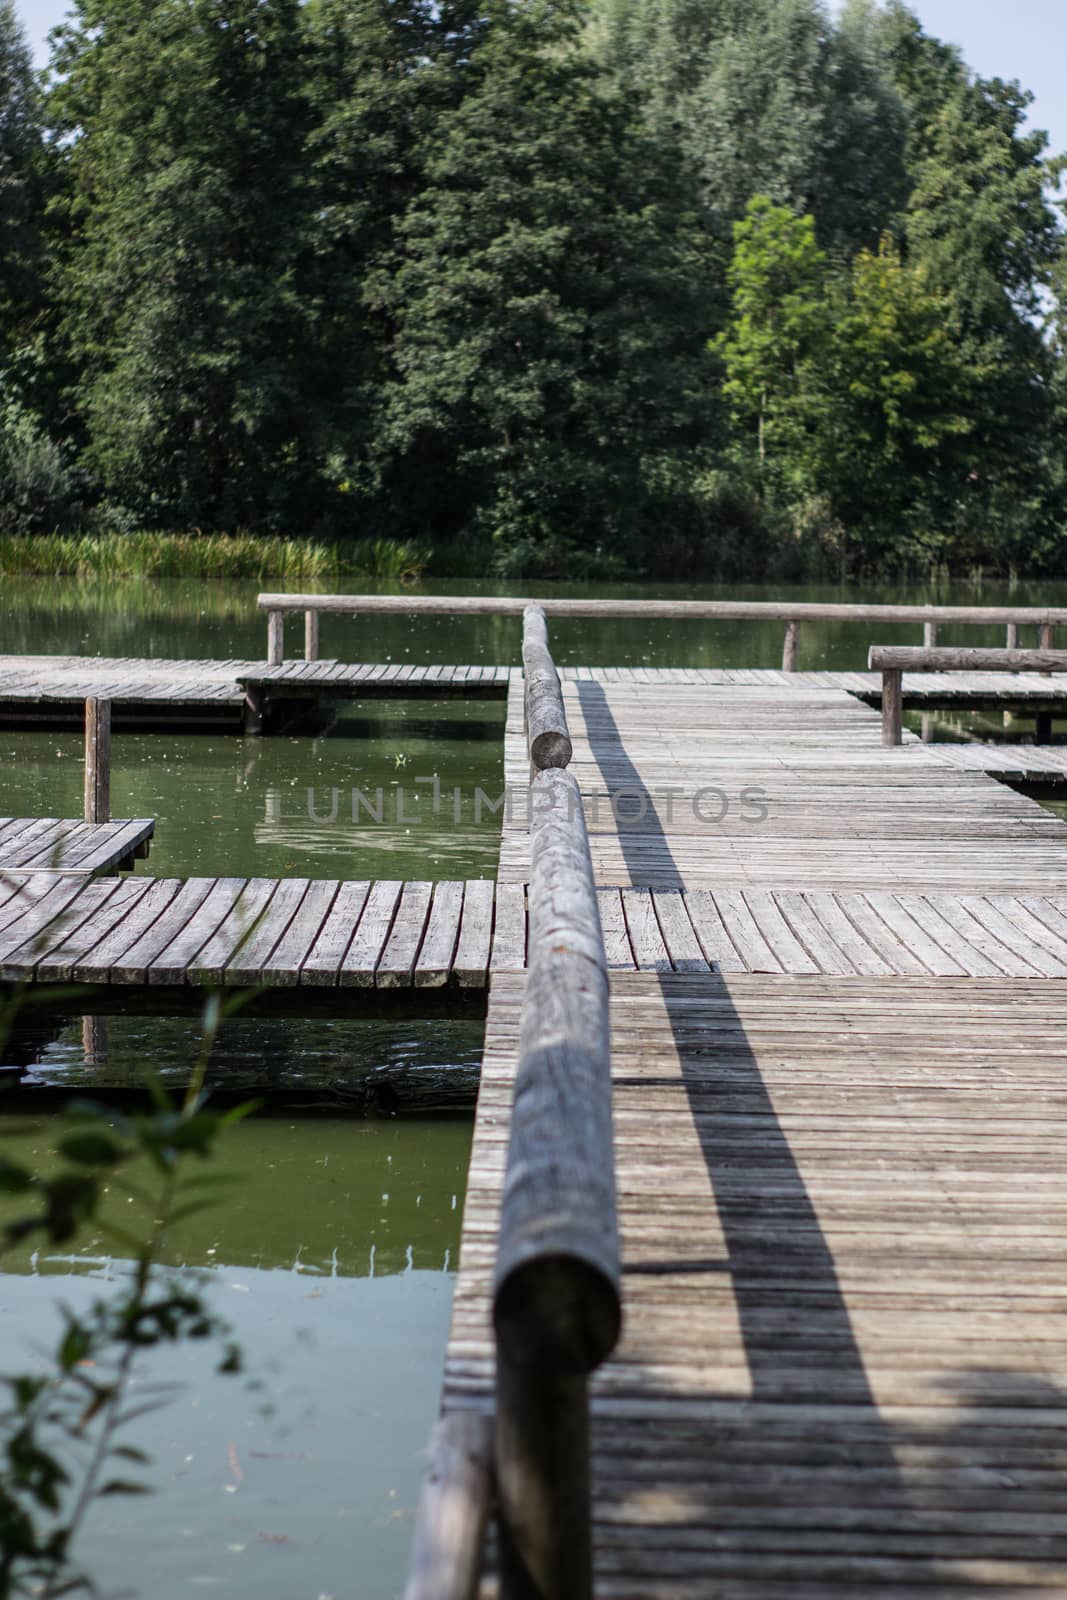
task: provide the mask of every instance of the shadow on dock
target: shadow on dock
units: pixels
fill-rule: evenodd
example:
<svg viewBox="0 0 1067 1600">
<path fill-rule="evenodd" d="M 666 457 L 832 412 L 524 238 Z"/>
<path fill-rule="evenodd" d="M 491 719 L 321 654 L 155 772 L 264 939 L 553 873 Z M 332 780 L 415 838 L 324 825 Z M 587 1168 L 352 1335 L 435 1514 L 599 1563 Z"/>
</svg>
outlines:
<svg viewBox="0 0 1067 1600">
<path fill-rule="evenodd" d="M 598 1382 L 594 1429 L 603 1570 L 675 1592 L 806 1599 L 827 1594 L 948 1595 L 1049 1589 L 1067 1561 L 1063 1500 L 1067 1485 L 1067 1394 L 1038 1371 L 1006 1370 L 981 1335 L 986 1325 L 1020 1341 L 1027 1310 L 990 1292 L 989 1314 L 969 1287 L 925 1288 L 926 1306 L 916 1317 L 888 1271 L 884 1287 L 870 1280 L 852 1296 L 877 1360 L 885 1415 L 878 1402 L 829 1241 L 725 976 L 664 974 L 657 979 L 699 1148 L 714 1198 L 724 1260 L 701 1246 L 715 1231 L 695 1224 L 696 1250 L 685 1248 L 681 1203 L 636 1215 L 630 1250 L 623 1204 L 624 1315 L 631 1313 L 634 1359 L 623 1351 Z M 576 694 L 611 761 L 605 787 L 645 792 L 599 685 L 582 682 Z M 651 837 L 656 843 L 657 888 L 688 888 L 651 803 L 640 827 L 617 830 L 624 861 L 637 887 Z M 933 1323 L 944 1309 L 970 1326 L 972 1366 L 945 1364 Z M 636 1075 L 616 1082 L 616 1118 L 640 1115 L 636 1093 L 659 1081 L 635 1037 Z M 788 1035 L 799 988 L 795 980 L 781 980 L 781 1014 L 765 1025 Z M 862 1181 L 837 1208 L 837 1219 L 863 1232 Z M 669 1169 L 671 1153 L 661 1149 L 639 1157 Z M 901 1271 L 918 1259 L 904 1236 Z M 747 1372 L 727 1365 L 738 1344 Z M 886 1202 L 907 1217 L 906 1193 Z M 891 1242 L 874 1276 L 894 1263 Z"/>
</svg>

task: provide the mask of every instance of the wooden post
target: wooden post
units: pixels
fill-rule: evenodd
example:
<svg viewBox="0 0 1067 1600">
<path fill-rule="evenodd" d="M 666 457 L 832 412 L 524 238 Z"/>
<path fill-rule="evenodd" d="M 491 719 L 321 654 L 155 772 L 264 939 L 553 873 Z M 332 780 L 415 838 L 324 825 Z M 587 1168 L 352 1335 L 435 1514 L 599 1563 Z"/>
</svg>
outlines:
<svg viewBox="0 0 1067 1600">
<path fill-rule="evenodd" d="M 537 772 L 531 787 L 531 858 L 529 954 L 494 1287 L 497 1370 L 495 1452 L 499 1506 L 502 1600 L 592 1600 L 587 1375 L 609 1354 L 619 1336 L 621 1307 L 612 1130 L 607 966 L 580 790 L 572 775 L 556 767 Z"/>
<path fill-rule="evenodd" d="M 249 735 L 262 735 L 265 713 L 265 690 L 260 686 L 246 683 L 243 711 L 243 731 Z"/>
<path fill-rule="evenodd" d="M 1006 626 L 1006 648 L 1013 649 L 1018 648 L 1018 640 L 1019 628 L 1017 623 L 1008 623 Z"/>
<path fill-rule="evenodd" d="M 319 657 L 319 611 L 309 608 L 305 613 L 305 661 L 317 661 Z"/>
<path fill-rule="evenodd" d="M 1039 636 L 1039 648 L 1046 650 L 1054 649 L 1054 626 L 1048 623 L 1040 625 Z M 1044 672 L 1041 676 L 1050 677 L 1051 673 Z M 1051 735 L 1051 721 L 1049 727 L 1049 738 Z"/>
<path fill-rule="evenodd" d="M 556 1374 L 515 1365 L 498 1347 L 497 1360 L 495 1458 L 500 1514 L 498 1545 L 501 1600 L 593 1600 L 593 1579 L 588 1382 L 586 1374 Z"/>
<path fill-rule="evenodd" d="M 798 651 L 798 622 L 791 620 L 786 623 L 784 636 L 782 666 L 783 672 L 793 673 L 797 671 Z"/>
<path fill-rule="evenodd" d="M 111 700 L 91 698 L 85 700 L 85 757 L 84 820 L 89 823 L 102 823 L 110 821 L 111 721 Z"/>
<path fill-rule="evenodd" d="M 1035 743 L 1041 745 L 1050 743 L 1052 738 L 1052 727 L 1053 717 L 1051 711 L 1038 711 L 1035 716 Z"/>
<path fill-rule="evenodd" d="M 921 730 L 921 736 L 922 742 L 927 743 L 934 742 L 935 722 L 934 715 L 925 711 L 922 715 Z"/>
<path fill-rule="evenodd" d="M 489 1418 L 472 1411 L 452 1411 L 439 1420 L 432 1433 L 427 1468 L 416 1517 L 412 1565 L 403 1600 L 475 1600 L 481 1574 L 490 1495 L 492 1423 Z"/>
<path fill-rule="evenodd" d="M 82 1017 L 82 1047 L 85 1064 L 91 1066 L 106 1066 L 108 1040 L 108 1025 L 107 1018 L 99 1015 L 87 1015 Z"/>
<path fill-rule="evenodd" d="M 938 625 L 935 623 L 928 622 L 924 624 L 923 637 L 923 643 L 925 648 L 931 648 L 936 647 L 938 634 Z"/>
<path fill-rule="evenodd" d="M 268 613 L 268 664 L 274 666 L 282 664 L 284 659 L 284 611 L 273 610 Z"/>
<path fill-rule="evenodd" d="M 882 671 L 882 720 L 883 746 L 894 747 L 902 744 L 902 673 L 900 669 L 887 668 Z"/>
</svg>

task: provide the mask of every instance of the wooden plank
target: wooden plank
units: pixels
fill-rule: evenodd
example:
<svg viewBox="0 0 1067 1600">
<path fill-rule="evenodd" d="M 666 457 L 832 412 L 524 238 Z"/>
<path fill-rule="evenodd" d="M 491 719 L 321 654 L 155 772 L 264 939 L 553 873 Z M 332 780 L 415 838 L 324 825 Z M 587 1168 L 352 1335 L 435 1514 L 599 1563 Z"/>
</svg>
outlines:
<svg viewBox="0 0 1067 1600">
<path fill-rule="evenodd" d="M 228 985 L 261 985 L 269 981 L 266 970 L 295 917 L 299 912 L 310 887 L 310 879 L 298 878 L 279 882 L 259 903 L 255 921 L 225 964 L 222 980 Z M 247 889 L 240 904 L 244 904 L 248 897 Z"/>
<path fill-rule="evenodd" d="M 245 886 L 244 878 L 223 878 L 211 880 L 188 880 L 188 898 L 183 898 L 185 891 L 175 899 L 155 931 L 157 938 L 153 941 L 147 936 L 125 958 L 120 982 L 146 981 L 150 984 L 183 984 L 195 958 L 230 912 Z M 128 963 L 136 960 L 145 962 L 143 967 L 131 969 Z M 161 941 L 158 936 L 165 923 L 169 924 Z M 156 948 L 150 958 L 147 953 L 153 942 Z M 131 970 L 137 971 L 137 978 L 130 979 Z M 116 968 L 111 981 L 120 977 Z"/>
<path fill-rule="evenodd" d="M 449 982 L 458 938 L 464 891 L 464 884 L 458 881 L 436 883 L 425 935 L 414 967 L 414 983 L 416 987 L 442 987 Z"/>
<path fill-rule="evenodd" d="M 302 965 L 300 979 L 301 985 L 332 986 L 338 983 L 341 967 L 358 927 L 372 887 L 368 881 L 344 882 L 339 887 L 323 925 Z"/>
<path fill-rule="evenodd" d="M 404 883 L 393 923 L 374 973 L 376 987 L 385 988 L 408 987 L 412 985 L 419 953 L 427 926 L 434 886 L 428 882 L 413 881 Z"/>
<path fill-rule="evenodd" d="M 388 939 L 404 885 L 400 881 L 378 880 L 370 889 L 358 926 L 339 968 L 338 981 L 342 986 L 374 987 L 375 973 Z"/>
<path fill-rule="evenodd" d="M 78 983 L 108 983 L 115 967 L 121 968 L 128 953 L 147 935 L 151 935 L 183 887 L 179 879 L 148 880 L 146 892 L 134 906 L 124 908 L 122 919 L 94 945 L 88 948 L 75 959 L 70 972 L 71 980 Z"/>
<path fill-rule="evenodd" d="M 710 969 L 687 911 L 681 892 L 661 890 L 652 895 L 655 912 L 672 967 L 678 972 L 708 972 Z"/>
<path fill-rule="evenodd" d="M 597 894 L 608 969 L 635 970 L 636 964 L 627 928 L 621 893 L 618 889 L 600 889 Z M 498 894 L 508 885 L 500 884 L 498 888 Z"/>
<path fill-rule="evenodd" d="M 712 894 L 709 890 L 691 889 L 685 893 L 686 907 L 705 956 L 713 970 L 721 972 L 738 972 L 748 970 L 745 962 L 731 938 Z"/>
<path fill-rule="evenodd" d="M 482 987 L 487 979 L 491 949 L 494 900 L 494 885 L 491 880 L 470 880 L 466 886 L 454 971 L 455 980 L 462 987 Z"/>
<path fill-rule="evenodd" d="M 638 970 L 667 972 L 672 970 L 672 964 L 657 920 L 651 892 L 646 890 L 624 889 L 621 896 L 627 929 Z"/>
<path fill-rule="evenodd" d="M 527 936 L 526 888 L 520 884 L 498 884 L 496 890 L 495 899 L 493 941 L 490 962 L 490 972 L 523 970 L 526 962 Z"/>
<path fill-rule="evenodd" d="M 341 886 L 334 880 L 317 880 L 310 883 L 284 934 L 265 962 L 260 981 L 265 985 L 280 987 L 295 987 L 300 981 L 305 965 L 326 925 Z"/>
</svg>

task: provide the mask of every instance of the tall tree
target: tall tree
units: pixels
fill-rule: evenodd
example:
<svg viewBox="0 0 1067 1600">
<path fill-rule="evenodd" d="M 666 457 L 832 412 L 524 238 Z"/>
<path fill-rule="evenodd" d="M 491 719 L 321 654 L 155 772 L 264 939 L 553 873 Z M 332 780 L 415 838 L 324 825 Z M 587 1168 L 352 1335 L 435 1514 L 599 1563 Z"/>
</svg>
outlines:
<svg viewBox="0 0 1067 1600">
<path fill-rule="evenodd" d="M 762 478 L 769 464 L 776 470 L 799 465 L 804 453 L 801 444 L 806 431 L 807 375 L 820 363 L 831 334 L 831 314 L 827 296 L 828 259 L 816 242 L 814 218 L 799 216 L 759 194 L 749 202 L 745 218 L 734 226 L 735 249 L 729 272 L 733 313 L 727 330 L 714 342 L 725 372 L 724 393 L 746 449 L 754 448 Z"/>
<path fill-rule="evenodd" d="M 394 321 L 393 376 L 384 395 L 383 430 L 403 480 L 421 479 L 435 486 L 438 514 L 459 529 L 473 520 L 513 552 L 570 540 L 589 546 L 635 536 L 664 458 L 698 443 L 706 425 L 705 331 L 711 318 L 704 234 L 695 216 L 696 190 L 683 162 L 637 128 L 628 96 L 604 93 L 596 70 L 575 48 L 577 25 L 555 6 L 494 0 L 483 12 L 489 26 L 460 66 L 464 95 L 435 121 L 424 186 L 398 224 L 396 256 L 376 277 L 377 300 Z"/>
<path fill-rule="evenodd" d="M 57 287 L 63 308 L 62 337 L 80 373 L 73 394 L 86 438 L 85 459 L 107 491 L 150 516 L 177 524 L 224 527 L 281 519 L 306 482 L 298 376 L 309 311 L 293 287 L 301 230 L 301 151 L 305 128 L 299 0 L 75 0 L 74 21 L 62 31 L 49 110 L 65 169 L 66 199 Z"/>
<path fill-rule="evenodd" d="M 980 475 L 991 490 L 998 486 L 1024 492 L 1040 471 L 1044 436 L 1049 424 L 1049 356 L 1039 328 L 1039 307 L 1060 247 L 1056 219 L 1046 199 L 1045 134 L 1023 128 L 1030 98 L 1012 83 L 976 80 L 943 103 L 927 126 L 923 152 L 913 165 L 913 190 L 904 220 L 904 235 L 909 257 L 922 265 L 931 287 L 945 299 L 948 329 L 958 345 L 970 371 Z"/>
<path fill-rule="evenodd" d="M 42 196 L 40 163 L 42 143 L 38 98 L 30 54 L 11 0 L 0 0 L 0 368 L 27 330 L 28 323 L 39 303 L 41 268 L 40 231 Z"/>
</svg>

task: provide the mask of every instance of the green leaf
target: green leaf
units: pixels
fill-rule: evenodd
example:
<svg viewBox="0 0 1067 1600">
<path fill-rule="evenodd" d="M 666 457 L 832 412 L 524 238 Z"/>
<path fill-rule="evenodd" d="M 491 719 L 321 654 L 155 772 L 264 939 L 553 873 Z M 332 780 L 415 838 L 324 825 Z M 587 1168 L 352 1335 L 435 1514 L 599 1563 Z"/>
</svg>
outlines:
<svg viewBox="0 0 1067 1600">
<path fill-rule="evenodd" d="M 93 1166 L 107 1166 L 119 1164 L 127 1152 L 107 1133 L 87 1130 L 66 1135 L 59 1142 L 58 1149 L 65 1158 L 82 1165 Z"/>
<path fill-rule="evenodd" d="M 64 1371 L 69 1371 L 87 1357 L 92 1347 L 92 1338 L 88 1330 L 72 1319 L 60 1343 L 57 1352 L 58 1362 Z"/>
<path fill-rule="evenodd" d="M 34 1180 L 30 1172 L 0 1157 L 0 1193 L 16 1194 L 25 1192 L 32 1187 Z"/>
</svg>

